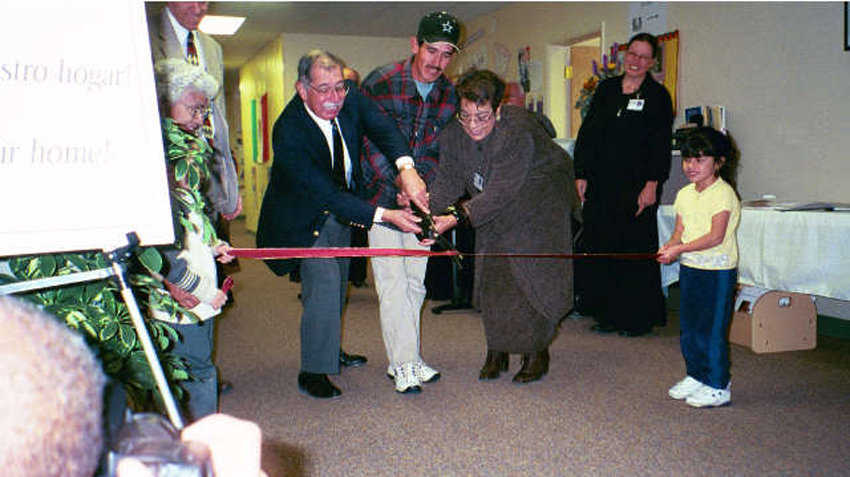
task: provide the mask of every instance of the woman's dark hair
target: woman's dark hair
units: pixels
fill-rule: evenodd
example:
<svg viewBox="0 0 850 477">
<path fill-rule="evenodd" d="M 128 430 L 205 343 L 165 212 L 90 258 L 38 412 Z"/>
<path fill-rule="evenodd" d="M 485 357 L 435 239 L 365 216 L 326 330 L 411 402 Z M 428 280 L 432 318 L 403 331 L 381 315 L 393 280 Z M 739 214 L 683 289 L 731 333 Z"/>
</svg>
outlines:
<svg viewBox="0 0 850 477">
<path fill-rule="evenodd" d="M 716 159 L 722 156 L 725 160 L 721 166 L 718 174 L 734 187 L 735 183 L 735 172 L 737 165 L 737 151 L 732 142 L 730 137 L 710 127 L 704 126 L 689 131 L 682 142 L 681 151 L 683 158 L 688 158 L 704 156 L 710 156 Z"/>
<path fill-rule="evenodd" d="M 646 42 L 651 46 L 652 50 L 652 54 L 653 58 L 657 57 L 658 46 L 658 42 L 657 38 L 653 35 L 648 33 L 643 32 L 635 35 L 630 39 L 627 45 L 627 48 L 631 46 L 634 42 L 639 41 Z"/>
<path fill-rule="evenodd" d="M 479 106 L 489 102 L 495 112 L 501 102 L 505 89 L 505 82 L 500 79 L 496 74 L 488 70 L 475 70 L 462 76 L 456 87 L 456 93 L 459 103 L 461 99 L 466 99 L 474 103 Z"/>
</svg>

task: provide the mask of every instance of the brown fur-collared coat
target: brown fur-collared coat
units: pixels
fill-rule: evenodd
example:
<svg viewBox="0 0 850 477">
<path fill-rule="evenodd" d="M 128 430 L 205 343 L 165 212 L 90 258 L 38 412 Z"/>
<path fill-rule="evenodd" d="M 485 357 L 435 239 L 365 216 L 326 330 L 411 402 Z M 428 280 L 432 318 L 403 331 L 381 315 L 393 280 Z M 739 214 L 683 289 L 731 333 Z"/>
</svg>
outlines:
<svg viewBox="0 0 850 477">
<path fill-rule="evenodd" d="M 430 190 L 432 211 L 437 215 L 466 192 L 472 197 L 466 204 L 471 224 L 476 229 L 476 252 L 511 252 L 572 253 L 570 216 L 578 201 L 575 189 L 572 163 L 567 153 L 553 141 L 526 110 L 506 105 L 501 107 L 500 116 L 490 134 L 478 143 L 471 139 L 456 120 L 446 126 L 440 136 L 440 163 L 435 181 Z M 573 306 L 572 261 L 568 259 L 548 258 L 508 258 L 510 271 L 515 283 L 533 308 L 548 321 L 551 331 Z M 501 289 L 502 277 L 481 274 L 486 260 L 507 260 L 503 258 L 476 257 L 474 291 L 476 303 L 481 304 L 499 294 L 514 291 Z M 523 316 L 503 316 L 499 320 L 528 320 Z M 538 336 L 533 341 L 545 341 L 552 337 Z M 488 281 L 483 293 L 481 284 L 484 279 Z"/>
</svg>

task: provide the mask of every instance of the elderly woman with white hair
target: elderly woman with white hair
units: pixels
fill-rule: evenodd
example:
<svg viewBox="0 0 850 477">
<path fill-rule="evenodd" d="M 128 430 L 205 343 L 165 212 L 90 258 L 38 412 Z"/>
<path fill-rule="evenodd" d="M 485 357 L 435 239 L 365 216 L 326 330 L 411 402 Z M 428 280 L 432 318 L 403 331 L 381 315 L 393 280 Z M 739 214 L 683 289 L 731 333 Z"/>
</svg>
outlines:
<svg viewBox="0 0 850 477">
<path fill-rule="evenodd" d="M 210 174 L 209 169 L 214 152 L 201 133 L 209 110 L 209 102 L 219 89 L 217 81 L 202 68 L 177 59 L 164 59 L 155 64 L 155 72 L 161 113 L 164 117 L 162 124 L 176 240 L 173 245 L 158 248 L 165 262 L 160 272 L 170 295 L 194 316 L 161 307 L 162 297 L 152 296 L 150 309 L 154 318 L 172 323 L 180 338 L 171 352 L 188 363 L 192 379 L 183 382 L 182 387 L 188 394 L 185 408 L 191 421 L 216 412 L 218 407 L 218 375 L 212 360 L 213 342 L 213 328 L 211 318 L 219 314 L 227 298 L 226 292 L 218 288 L 215 261 L 228 262 L 234 258 L 226 254 L 230 246 L 217 238 L 214 228 L 204 210 L 203 188 Z"/>
</svg>

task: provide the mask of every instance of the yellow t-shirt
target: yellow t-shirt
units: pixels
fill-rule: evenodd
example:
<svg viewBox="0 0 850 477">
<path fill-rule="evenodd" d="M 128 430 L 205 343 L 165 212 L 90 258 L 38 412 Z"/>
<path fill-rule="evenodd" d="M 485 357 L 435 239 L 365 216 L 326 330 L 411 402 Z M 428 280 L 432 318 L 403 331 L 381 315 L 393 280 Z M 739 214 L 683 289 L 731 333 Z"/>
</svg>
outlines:
<svg viewBox="0 0 850 477">
<path fill-rule="evenodd" d="M 673 208 L 681 218 L 684 230 L 681 239 L 683 243 L 687 243 L 705 235 L 711 231 L 711 218 L 722 211 L 729 211 L 730 215 L 723 240 L 719 245 L 705 250 L 681 253 L 680 263 L 693 268 L 712 270 L 723 270 L 737 268 L 738 252 L 736 233 L 740 218 L 741 208 L 740 202 L 731 186 L 719 176 L 714 183 L 701 192 L 697 191 L 694 184 L 687 185 L 678 192 Z"/>
</svg>

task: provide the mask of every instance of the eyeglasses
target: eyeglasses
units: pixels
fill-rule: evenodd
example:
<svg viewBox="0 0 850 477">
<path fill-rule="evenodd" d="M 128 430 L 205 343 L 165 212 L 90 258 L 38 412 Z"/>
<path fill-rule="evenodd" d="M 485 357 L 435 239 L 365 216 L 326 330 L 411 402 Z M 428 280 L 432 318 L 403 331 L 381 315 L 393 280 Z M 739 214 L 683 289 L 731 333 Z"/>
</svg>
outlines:
<svg viewBox="0 0 850 477">
<path fill-rule="evenodd" d="M 211 111 L 209 105 L 198 104 L 191 106 L 184 104 L 183 107 L 190 113 L 192 117 L 199 115 L 203 121 L 209 116 Z"/>
<path fill-rule="evenodd" d="M 333 91 L 340 95 L 346 95 L 349 90 L 348 84 L 344 82 L 340 82 L 333 86 L 331 86 L 324 84 L 317 87 L 309 83 L 308 86 L 320 95 L 325 96 L 329 94 Z"/>
<path fill-rule="evenodd" d="M 472 124 L 474 120 L 479 123 L 483 123 L 488 122 L 494 117 L 494 113 L 492 111 L 470 115 L 464 111 L 460 111 L 462 112 L 457 113 L 457 117 L 458 121 L 465 125 Z"/>
<path fill-rule="evenodd" d="M 637 59 L 641 61 L 646 62 L 650 61 L 654 59 L 652 56 L 649 56 L 639 55 L 633 52 L 629 51 L 627 51 L 626 56 L 633 59 Z"/>
</svg>

